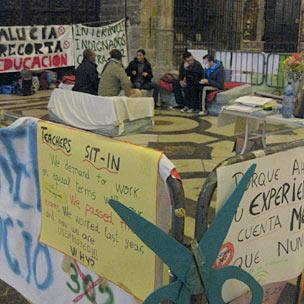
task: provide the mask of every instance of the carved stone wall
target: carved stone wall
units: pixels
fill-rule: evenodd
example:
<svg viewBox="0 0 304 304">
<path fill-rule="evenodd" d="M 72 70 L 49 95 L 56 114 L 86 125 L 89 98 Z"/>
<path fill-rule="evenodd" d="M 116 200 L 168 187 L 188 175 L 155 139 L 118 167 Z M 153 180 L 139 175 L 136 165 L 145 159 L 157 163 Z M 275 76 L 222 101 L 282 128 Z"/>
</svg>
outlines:
<svg viewBox="0 0 304 304">
<path fill-rule="evenodd" d="M 252 41 L 256 41 L 257 35 L 257 28 L 259 9 L 259 5 L 258 0 L 245 0 L 244 7 L 243 31 L 243 39 L 245 40 Z"/>
</svg>

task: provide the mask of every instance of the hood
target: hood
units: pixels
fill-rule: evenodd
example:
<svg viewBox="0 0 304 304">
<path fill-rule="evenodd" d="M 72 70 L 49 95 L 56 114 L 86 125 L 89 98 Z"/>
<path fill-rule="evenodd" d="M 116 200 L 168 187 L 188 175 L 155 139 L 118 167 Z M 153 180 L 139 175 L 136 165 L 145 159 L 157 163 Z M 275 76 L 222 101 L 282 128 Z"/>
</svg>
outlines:
<svg viewBox="0 0 304 304">
<path fill-rule="evenodd" d="M 219 60 L 215 60 L 215 65 L 212 67 L 208 68 L 206 72 L 207 76 L 208 77 L 219 68 L 222 66 L 222 62 Z"/>
</svg>

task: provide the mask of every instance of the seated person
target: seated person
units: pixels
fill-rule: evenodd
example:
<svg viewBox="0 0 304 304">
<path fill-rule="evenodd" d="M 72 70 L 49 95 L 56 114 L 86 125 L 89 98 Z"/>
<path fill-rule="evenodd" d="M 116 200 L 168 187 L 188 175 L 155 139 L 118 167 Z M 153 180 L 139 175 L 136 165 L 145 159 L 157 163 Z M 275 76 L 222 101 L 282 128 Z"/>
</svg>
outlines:
<svg viewBox="0 0 304 304">
<path fill-rule="evenodd" d="M 224 73 L 224 68 L 222 62 L 218 60 L 214 59 L 214 57 L 210 55 L 206 55 L 203 57 L 204 65 L 204 79 L 201 80 L 200 83 L 202 86 L 202 110 L 199 114 L 203 116 L 208 114 L 207 113 L 206 106 L 206 102 L 207 92 L 210 91 L 219 90 L 223 90 L 224 88 L 224 82 L 225 78 Z"/>
<path fill-rule="evenodd" d="M 97 66 L 95 62 L 96 60 L 96 55 L 93 50 L 87 49 L 83 51 L 83 60 L 76 70 L 76 75 L 75 84 L 72 91 L 76 91 L 85 93 L 93 95 L 97 95 L 98 91 L 99 75 L 98 76 Z"/>
<path fill-rule="evenodd" d="M 130 77 L 132 83 L 132 87 L 137 89 L 144 90 L 153 90 L 153 97 L 156 106 L 158 104 L 159 86 L 156 82 L 152 81 L 153 77 L 152 67 L 149 61 L 145 58 L 146 52 L 142 49 L 137 51 L 136 57 L 130 62 L 126 70 L 127 75 Z"/>
<path fill-rule="evenodd" d="M 21 78 L 19 82 L 19 85 L 17 90 L 18 94 L 25 96 L 29 96 L 33 94 L 33 82 L 32 73 L 30 70 L 26 69 L 25 69 L 20 72 L 20 74 Z"/>
<path fill-rule="evenodd" d="M 180 111 L 190 113 L 195 112 L 199 112 L 200 102 L 200 86 L 199 82 L 203 76 L 203 69 L 201 64 L 196 60 L 194 58 L 191 53 L 187 51 L 183 55 L 183 62 L 180 68 L 178 81 L 173 84 L 173 88 L 175 96 L 176 102 L 185 107 Z"/>
<path fill-rule="evenodd" d="M 160 78 L 159 82 L 160 96 L 159 94 L 161 101 L 161 107 L 164 107 L 169 110 L 179 107 L 179 106 L 176 102 L 176 101 L 173 88 L 174 85 L 177 81 L 178 76 L 173 73 L 175 72 L 171 73 L 166 73 Z"/>
<path fill-rule="evenodd" d="M 126 96 L 130 96 L 133 94 L 132 85 L 127 75 L 123 66 L 122 61 L 123 55 L 118 49 L 114 49 L 110 51 L 110 58 L 105 66 L 103 70 L 99 84 L 98 93 L 99 96 L 118 96 L 123 89 Z"/>
</svg>

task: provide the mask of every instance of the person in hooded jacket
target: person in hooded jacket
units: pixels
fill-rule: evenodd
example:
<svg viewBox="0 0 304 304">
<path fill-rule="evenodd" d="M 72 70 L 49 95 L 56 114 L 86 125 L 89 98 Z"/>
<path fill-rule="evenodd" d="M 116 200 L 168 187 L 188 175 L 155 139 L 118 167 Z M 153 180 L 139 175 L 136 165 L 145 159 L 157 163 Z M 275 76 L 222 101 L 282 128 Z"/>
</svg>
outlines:
<svg viewBox="0 0 304 304">
<path fill-rule="evenodd" d="M 224 83 L 225 79 L 224 72 L 224 68 L 222 62 L 214 58 L 214 56 L 210 55 L 206 55 L 203 57 L 204 67 L 204 78 L 199 82 L 202 86 L 202 109 L 199 113 L 199 115 L 204 116 L 208 114 L 207 110 L 206 109 L 206 104 L 207 92 L 218 90 L 223 90 L 224 88 Z"/>
<path fill-rule="evenodd" d="M 72 91 L 76 91 L 85 93 L 93 95 L 97 95 L 98 93 L 99 75 L 97 70 L 97 66 L 95 62 L 96 60 L 96 56 L 95 52 L 89 49 L 85 49 L 83 53 L 83 60 L 76 70 L 76 75 L 75 84 Z"/>
<path fill-rule="evenodd" d="M 159 86 L 156 82 L 152 81 L 153 77 L 152 67 L 150 63 L 145 56 L 146 55 L 145 50 L 139 49 L 136 54 L 136 56 L 133 61 L 130 62 L 126 70 L 127 75 L 130 77 L 132 83 L 132 87 L 136 89 L 145 90 L 153 90 L 153 97 L 156 106 L 158 104 Z"/>
</svg>

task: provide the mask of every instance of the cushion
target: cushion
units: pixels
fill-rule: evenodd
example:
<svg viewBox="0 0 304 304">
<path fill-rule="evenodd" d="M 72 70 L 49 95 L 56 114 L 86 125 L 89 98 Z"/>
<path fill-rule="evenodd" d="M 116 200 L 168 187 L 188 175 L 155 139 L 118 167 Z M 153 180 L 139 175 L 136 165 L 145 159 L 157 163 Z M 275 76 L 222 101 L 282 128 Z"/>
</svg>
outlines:
<svg viewBox="0 0 304 304">
<path fill-rule="evenodd" d="M 237 82 L 225 82 L 224 85 L 224 91 L 232 89 L 239 86 L 243 85 L 243 83 Z M 207 96 L 207 102 L 211 102 L 215 101 L 218 93 L 222 91 L 220 90 L 216 90 L 218 91 L 210 91 Z"/>
</svg>

